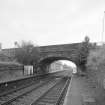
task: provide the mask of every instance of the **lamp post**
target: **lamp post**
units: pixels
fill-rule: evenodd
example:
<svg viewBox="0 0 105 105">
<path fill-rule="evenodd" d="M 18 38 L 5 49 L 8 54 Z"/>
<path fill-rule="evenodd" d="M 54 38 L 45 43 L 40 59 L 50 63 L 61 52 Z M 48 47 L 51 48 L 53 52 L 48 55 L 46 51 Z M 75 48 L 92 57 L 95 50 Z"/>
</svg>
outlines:
<svg viewBox="0 0 105 105">
<path fill-rule="evenodd" d="M 105 17 L 105 12 L 104 10 L 104 14 L 102 22 L 102 34 L 101 39 L 102 37 L 101 41 L 103 45 L 104 42 L 104 29 L 105 25 L 104 27 Z"/>
</svg>

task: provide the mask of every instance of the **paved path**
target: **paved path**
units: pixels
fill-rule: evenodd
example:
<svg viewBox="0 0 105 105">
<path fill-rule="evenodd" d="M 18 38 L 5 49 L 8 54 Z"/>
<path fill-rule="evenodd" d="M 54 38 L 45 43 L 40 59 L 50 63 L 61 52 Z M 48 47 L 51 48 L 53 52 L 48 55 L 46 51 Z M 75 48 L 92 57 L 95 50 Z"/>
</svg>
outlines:
<svg viewBox="0 0 105 105">
<path fill-rule="evenodd" d="M 84 77 L 77 76 L 73 76 L 71 82 L 71 84 L 69 86 L 68 91 L 66 95 L 66 98 L 64 102 L 64 105 L 96 105 L 94 93 L 93 87 L 89 85 L 89 81 L 86 81 L 88 80 Z"/>
</svg>

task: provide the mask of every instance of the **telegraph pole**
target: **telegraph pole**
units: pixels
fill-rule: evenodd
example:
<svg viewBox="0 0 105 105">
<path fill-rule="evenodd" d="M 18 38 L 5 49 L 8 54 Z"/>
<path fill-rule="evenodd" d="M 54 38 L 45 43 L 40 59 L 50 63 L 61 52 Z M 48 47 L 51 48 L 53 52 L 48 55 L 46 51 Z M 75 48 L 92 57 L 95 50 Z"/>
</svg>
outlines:
<svg viewBox="0 0 105 105">
<path fill-rule="evenodd" d="M 101 39 L 102 45 L 104 42 L 104 32 L 105 24 L 104 26 L 105 20 L 105 12 L 104 10 L 104 14 L 102 22 L 102 34 Z"/>
</svg>

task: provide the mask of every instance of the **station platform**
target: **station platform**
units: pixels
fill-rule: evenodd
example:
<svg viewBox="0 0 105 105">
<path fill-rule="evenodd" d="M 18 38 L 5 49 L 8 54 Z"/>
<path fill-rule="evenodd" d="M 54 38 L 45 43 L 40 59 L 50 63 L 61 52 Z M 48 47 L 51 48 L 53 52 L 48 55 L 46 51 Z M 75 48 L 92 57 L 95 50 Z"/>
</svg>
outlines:
<svg viewBox="0 0 105 105">
<path fill-rule="evenodd" d="M 96 100 L 94 94 L 95 90 L 94 92 L 92 85 L 91 87 L 90 85 L 85 77 L 77 76 L 78 75 L 73 75 L 69 86 L 68 89 L 64 102 L 64 104 L 62 105 L 97 105 L 96 102 Z"/>
<path fill-rule="evenodd" d="M 31 77 L 33 75 L 25 75 L 23 76 L 11 78 L 8 78 L 8 77 L 4 79 L 0 79 L 0 83 L 8 82 L 18 80 Z"/>
</svg>

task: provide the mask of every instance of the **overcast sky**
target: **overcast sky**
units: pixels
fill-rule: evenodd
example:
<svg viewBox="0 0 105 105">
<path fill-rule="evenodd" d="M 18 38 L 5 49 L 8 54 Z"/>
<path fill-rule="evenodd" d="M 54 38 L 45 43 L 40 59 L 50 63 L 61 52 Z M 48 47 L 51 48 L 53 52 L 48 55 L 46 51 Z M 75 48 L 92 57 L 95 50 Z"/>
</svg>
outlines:
<svg viewBox="0 0 105 105">
<path fill-rule="evenodd" d="M 105 0 L 0 0 L 0 41 L 2 44 L 3 48 L 15 47 L 14 46 L 14 42 L 17 41 L 24 40 L 28 41 L 29 40 L 40 45 L 45 45 L 58 44 L 79 42 L 83 40 L 86 35 L 90 36 L 91 41 L 101 41 L 102 27 L 102 19 L 104 14 L 105 6 Z"/>
</svg>

